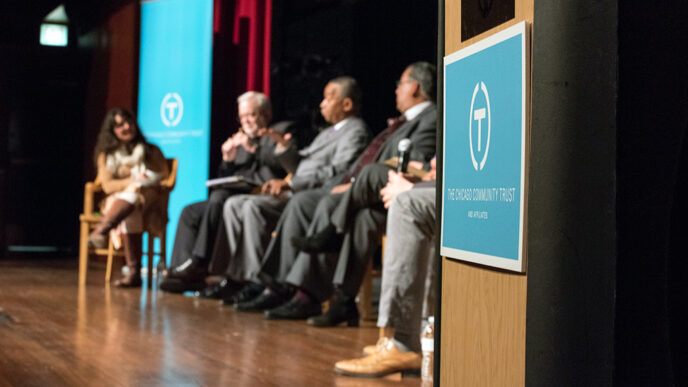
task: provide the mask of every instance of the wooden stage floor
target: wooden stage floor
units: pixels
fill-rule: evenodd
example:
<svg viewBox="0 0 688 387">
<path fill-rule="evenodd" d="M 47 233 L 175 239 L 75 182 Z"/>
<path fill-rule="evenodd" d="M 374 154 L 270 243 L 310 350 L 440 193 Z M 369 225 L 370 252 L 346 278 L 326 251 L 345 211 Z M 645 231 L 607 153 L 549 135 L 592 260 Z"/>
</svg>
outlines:
<svg viewBox="0 0 688 387">
<path fill-rule="evenodd" d="M 265 321 L 260 314 L 235 313 L 231 307 L 224 307 L 215 301 L 138 289 L 120 289 L 104 286 L 104 271 L 96 265 L 90 266 L 87 286 L 78 288 L 76 259 L 24 259 L 0 259 L 0 386 L 337 386 L 420 386 L 420 378 L 401 378 L 398 374 L 382 379 L 360 379 L 336 375 L 332 365 L 338 360 L 360 356 L 361 347 L 376 342 L 378 331 L 373 322 L 365 322 L 361 328 L 313 328 L 303 322 Z"/>
</svg>

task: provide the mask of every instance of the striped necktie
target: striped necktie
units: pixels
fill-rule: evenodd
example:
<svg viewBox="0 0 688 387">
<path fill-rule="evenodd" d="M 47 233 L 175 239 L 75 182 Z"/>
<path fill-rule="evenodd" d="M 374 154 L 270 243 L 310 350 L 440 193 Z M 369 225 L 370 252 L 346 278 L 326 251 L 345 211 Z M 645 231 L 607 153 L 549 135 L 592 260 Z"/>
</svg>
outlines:
<svg viewBox="0 0 688 387">
<path fill-rule="evenodd" d="M 343 178 L 340 184 L 345 184 L 351 182 L 352 178 L 356 177 L 362 168 L 374 161 L 380 149 L 386 141 L 406 120 L 404 114 L 396 118 L 391 118 L 387 120 L 388 126 L 385 130 L 378 134 L 366 148 L 356 161 L 353 168 L 350 173 Z"/>
</svg>

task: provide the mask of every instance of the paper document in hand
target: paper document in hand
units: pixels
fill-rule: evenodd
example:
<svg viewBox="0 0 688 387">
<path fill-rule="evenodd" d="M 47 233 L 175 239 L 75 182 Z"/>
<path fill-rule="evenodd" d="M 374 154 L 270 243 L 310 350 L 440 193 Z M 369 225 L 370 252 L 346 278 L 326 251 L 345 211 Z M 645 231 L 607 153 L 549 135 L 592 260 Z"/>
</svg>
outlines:
<svg viewBox="0 0 688 387">
<path fill-rule="evenodd" d="M 225 177 L 207 180 L 205 185 L 212 188 L 219 187 L 244 188 L 250 188 L 261 185 L 258 183 L 247 179 L 242 176 L 228 176 L 230 177 Z"/>
</svg>

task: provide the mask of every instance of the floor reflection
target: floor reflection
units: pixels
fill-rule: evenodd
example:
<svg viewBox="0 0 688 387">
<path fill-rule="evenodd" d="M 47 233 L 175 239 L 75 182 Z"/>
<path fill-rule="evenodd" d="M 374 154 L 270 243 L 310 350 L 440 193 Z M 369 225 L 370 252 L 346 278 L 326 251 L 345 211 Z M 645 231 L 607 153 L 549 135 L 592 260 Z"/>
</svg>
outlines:
<svg viewBox="0 0 688 387">
<path fill-rule="evenodd" d="M 28 372 L 35 378 L 31 385 L 50 385 L 56 381 L 63 385 L 98 385 L 194 386 L 217 385 L 244 386 L 320 385 L 354 386 L 420 385 L 419 380 L 363 380 L 338 376 L 331 370 L 335 361 L 356 356 L 364 345 L 374 342 L 378 333 L 373 323 L 361 328 L 345 328 L 317 329 L 300 322 L 266 321 L 261 314 L 238 313 L 216 301 L 160 292 L 143 287 L 139 289 L 123 289 L 105 284 L 98 268 L 91 268 L 86 286 L 78 286 L 76 264 L 71 262 L 49 266 L 16 264 L 16 268 L 8 268 L 6 262 L 0 262 L 0 306 L 19 321 L 0 333 L 0 347 L 10 342 L 15 363 L 3 361 L 8 352 L 0 354 L 0 385 L 16 385 L 11 377 L 25 378 Z M 21 369 L 3 368 L 3 364 L 22 364 Z M 153 277 L 153 289 L 157 288 L 157 279 Z M 30 290 L 26 292 L 26 283 L 32 284 Z"/>
</svg>

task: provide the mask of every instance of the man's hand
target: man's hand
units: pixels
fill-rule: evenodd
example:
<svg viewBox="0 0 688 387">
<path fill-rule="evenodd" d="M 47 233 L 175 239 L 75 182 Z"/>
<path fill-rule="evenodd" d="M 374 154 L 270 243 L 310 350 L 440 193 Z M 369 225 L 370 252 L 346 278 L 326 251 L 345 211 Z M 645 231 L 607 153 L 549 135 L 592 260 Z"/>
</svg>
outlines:
<svg viewBox="0 0 688 387">
<path fill-rule="evenodd" d="M 261 194 L 268 194 L 274 196 L 278 196 L 284 192 L 288 191 L 291 189 L 289 185 L 285 180 L 281 179 L 272 179 L 263 184 L 261 188 Z"/>
<path fill-rule="evenodd" d="M 412 160 L 408 162 L 408 167 L 411 168 L 419 170 L 422 170 L 423 168 L 423 163 L 419 161 Z"/>
<path fill-rule="evenodd" d="M 291 133 L 283 133 L 275 130 L 271 128 L 261 129 L 258 132 L 258 136 L 266 136 L 272 139 L 277 145 L 277 151 L 283 150 L 289 147 L 291 143 L 292 135 Z"/>
<path fill-rule="evenodd" d="M 233 161 L 236 156 L 236 152 L 237 150 L 235 141 L 233 136 L 231 136 L 222 144 L 221 148 L 223 161 Z"/>
<path fill-rule="evenodd" d="M 235 133 L 233 137 L 235 143 L 237 147 L 240 146 L 244 148 L 247 152 L 251 153 L 255 153 L 257 146 L 257 142 L 253 140 L 246 134 L 242 131 L 238 131 L 240 132 Z"/>
<path fill-rule="evenodd" d="M 425 181 L 429 181 L 436 180 L 436 156 L 432 158 L 430 164 L 431 168 L 429 172 L 425 175 L 423 176 L 422 180 Z"/>
<path fill-rule="evenodd" d="M 385 208 L 389 208 L 391 202 L 399 193 L 404 192 L 409 190 L 413 187 L 414 183 L 410 180 L 410 176 L 405 175 L 401 173 L 398 173 L 392 170 L 388 170 L 388 182 L 386 186 L 382 188 L 380 192 Z"/>
<path fill-rule="evenodd" d="M 253 143 L 249 137 L 242 131 L 239 131 L 224 142 L 221 148 L 222 151 L 223 161 L 231 161 L 235 159 L 237 150 L 239 147 L 243 147 L 247 152 L 251 153 L 255 153 L 257 148 L 257 144 Z"/>
<path fill-rule="evenodd" d="M 347 183 L 345 184 L 341 184 L 334 187 L 332 189 L 330 193 L 333 194 L 337 194 L 342 193 L 346 191 L 350 188 L 352 184 L 351 183 Z"/>
</svg>

